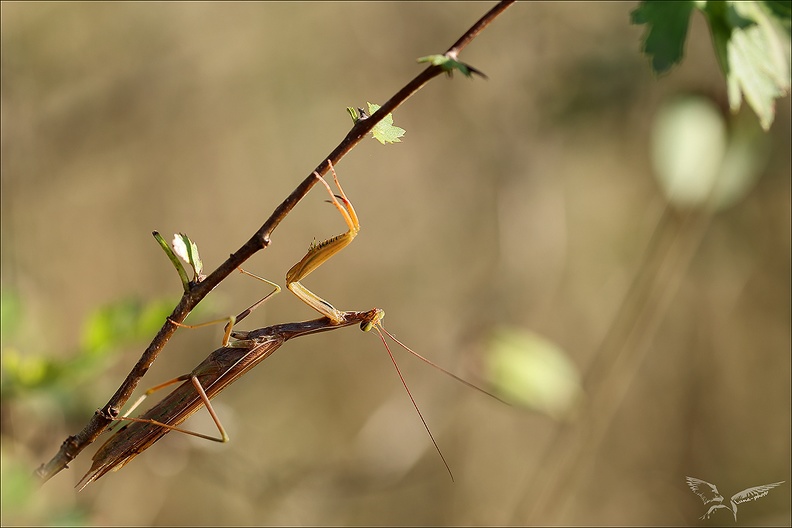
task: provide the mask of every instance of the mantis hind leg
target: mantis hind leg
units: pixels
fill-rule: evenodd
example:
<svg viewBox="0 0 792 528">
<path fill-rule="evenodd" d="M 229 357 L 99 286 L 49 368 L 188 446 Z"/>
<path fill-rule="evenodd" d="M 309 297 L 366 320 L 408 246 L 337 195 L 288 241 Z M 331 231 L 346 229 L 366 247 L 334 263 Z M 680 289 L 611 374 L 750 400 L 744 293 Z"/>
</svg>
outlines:
<svg viewBox="0 0 792 528">
<path fill-rule="evenodd" d="M 183 375 L 151 388 L 144 393 L 130 408 L 122 417 L 116 418 L 117 421 L 127 421 L 152 424 L 161 427 L 211 441 L 222 443 L 228 442 L 229 438 L 221 422 L 197 376 L 192 374 Z M 190 380 L 195 389 L 218 429 L 221 437 L 216 437 L 192 431 L 151 419 L 128 417 L 149 395 L 161 389 L 176 383 Z"/>
</svg>

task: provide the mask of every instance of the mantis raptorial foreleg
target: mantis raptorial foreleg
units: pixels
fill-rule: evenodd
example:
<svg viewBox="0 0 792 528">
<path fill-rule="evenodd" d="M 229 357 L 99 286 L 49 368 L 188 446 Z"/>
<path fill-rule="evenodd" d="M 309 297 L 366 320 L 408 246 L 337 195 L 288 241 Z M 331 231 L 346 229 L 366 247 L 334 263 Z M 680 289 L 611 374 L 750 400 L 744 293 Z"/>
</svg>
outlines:
<svg viewBox="0 0 792 528">
<path fill-rule="evenodd" d="M 235 344 L 228 345 L 234 325 L 243 319 L 267 300 L 281 291 L 281 289 L 279 285 L 264 278 L 249 272 L 241 268 L 237 268 L 240 272 L 264 282 L 275 288 L 271 292 L 242 312 L 240 314 L 194 325 L 189 325 L 168 319 L 176 326 L 193 329 L 226 322 L 227 323 L 224 329 L 224 336 L 222 342 L 222 347 L 231 346 Z"/>
<path fill-rule="evenodd" d="M 314 309 L 337 324 L 344 320 L 344 314 L 332 305 L 309 290 L 299 282 L 326 261 L 350 243 L 360 231 L 360 225 L 355 210 L 342 189 L 331 161 L 327 161 L 332 172 L 335 183 L 339 190 L 340 196 L 335 195 L 327 182 L 316 171 L 314 175 L 324 185 L 330 195 L 331 201 L 341 214 L 349 228 L 347 232 L 333 237 L 318 244 L 312 244 L 304 257 L 286 273 L 286 287 L 299 298 Z M 339 201 L 343 201 L 343 206 Z"/>
</svg>

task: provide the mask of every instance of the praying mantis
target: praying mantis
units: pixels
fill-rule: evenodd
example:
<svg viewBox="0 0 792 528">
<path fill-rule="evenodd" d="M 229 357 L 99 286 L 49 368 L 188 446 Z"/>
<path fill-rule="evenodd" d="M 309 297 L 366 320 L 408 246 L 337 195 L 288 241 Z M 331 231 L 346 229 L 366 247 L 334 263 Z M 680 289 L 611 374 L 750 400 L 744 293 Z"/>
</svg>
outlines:
<svg viewBox="0 0 792 528">
<path fill-rule="evenodd" d="M 353 206 L 343 191 L 332 163 L 327 160 L 340 195 L 335 195 L 330 186 L 317 171 L 313 174 L 328 191 L 331 203 L 337 208 L 347 225 L 347 231 L 317 244 L 313 243 L 304 257 L 286 273 L 286 287 L 324 317 L 303 322 L 285 323 L 249 331 L 236 331 L 233 327 L 269 298 L 280 291 L 279 285 L 240 269 L 240 270 L 273 286 L 274 290 L 237 316 L 229 318 L 221 348 L 214 351 L 189 373 L 149 389 L 119 420 L 128 422 L 100 447 L 93 457 L 92 466 L 76 486 L 80 490 L 110 471 L 117 471 L 172 430 L 218 442 L 227 442 L 229 438 L 210 402 L 213 397 L 269 356 L 289 339 L 332 330 L 358 324 L 363 331 L 376 330 L 385 347 L 407 393 L 448 472 L 453 481 L 453 475 L 406 383 L 385 339 L 385 335 L 420 359 L 457 380 L 500 401 L 497 397 L 446 370 L 412 350 L 389 333 L 382 324 L 385 313 L 379 307 L 366 311 L 340 311 L 299 282 L 350 243 L 360 231 L 360 223 Z M 178 426 L 188 418 L 202 407 L 206 407 L 221 435 L 216 437 L 187 430 Z M 143 415 L 136 418 L 128 416 L 150 393 L 179 382 L 184 382 Z M 180 326 L 190 326 L 172 322 Z"/>
</svg>

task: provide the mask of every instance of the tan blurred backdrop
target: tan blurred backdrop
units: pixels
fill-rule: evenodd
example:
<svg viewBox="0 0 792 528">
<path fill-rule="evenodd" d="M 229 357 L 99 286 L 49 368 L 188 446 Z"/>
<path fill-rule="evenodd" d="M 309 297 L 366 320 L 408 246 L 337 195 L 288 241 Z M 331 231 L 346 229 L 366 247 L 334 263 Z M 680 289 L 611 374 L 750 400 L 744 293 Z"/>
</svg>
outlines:
<svg viewBox="0 0 792 528">
<path fill-rule="evenodd" d="M 751 486 L 790 478 L 790 108 L 789 97 L 779 102 L 777 120 L 766 139 L 770 154 L 757 182 L 740 202 L 707 218 L 690 261 L 673 279 L 680 283 L 619 381 L 624 391 L 606 416 L 586 415 L 566 426 L 534 411 L 497 404 L 403 354 L 398 357 L 406 378 L 456 476 L 451 483 L 377 338 L 349 329 L 292 341 L 215 401 L 233 441 L 218 448 L 171 434 L 119 472 L 108 475 L 78 494 L 72 488 L 89 466 L 93 445 L 24 504 L 3 503 L 3 525 L 73 522 L 95 525 L 320 524 L 324 525 L 471 524 L 692 525 L 706 510 L 684 484 L 686 474 L 714 482 L 725 496 Z M 383 102 L 422 68 L 414 58 L 443 51 L 490 7 L 491 3 L 2 3 L 2 288 L 16 291 L 24 302 L 25 353 L 65 358 L 77 347 L 82 322 L 92 309 L 122 297 L 178 299 L 181 284 L 150 233 L 186 232 L 197 243 L 209 272 L 250 237 L 276 206 L 337 144 L 352 124 L 344 107 Z M 490 79 L 437 78 L 395 113 L 395 123 L 408 131 L 399 145 L 383 146 L 368 138 L 337 166 L 340 177 L 361 218 L 362 230 L 355 242 L 304 282 L 341 309 L 384 308 L 388 328 L 406 343 L 451 370 L 480 383 L 489 335 L 499 324 L 530 329 L 559 344 L 584 374 L 593 365 L 666 204 L 650 164 L 650 134 L 655 113 L 668 97 L 691 91 L 724 100 L 726 90 L 703 19 L 694 14 L 684 64 L 658 80 L 638 52 L 642 29 L 628 24 L 633 3 L 517 3 L 476 39 L 462 56 Z M 108 369 L 82 387 L 94 398 L 79 417 L 59 415 L 56 402 L 3 402 L 3 462 L 34 470 L 106 402 L 145 346 L 124 349 Z M 276 230 L 271 247 L 248 261 L 247 269 L 279 282 L 312 242 L 342 232 L 343 222 L 315 189 Z M 220 328 L 178 332 L 142 383 L 147 387 L 190 370 L 220 342 Z M 235 274 L 208 297 L 204 319 L 238 312 L 265 292 L 256 282 Z M 789 485 L 746 507 L 742 523 L 790 524 Z M 243 323 L 246 329 L 316 316 L 287 292 Z M 211 430 L 199 413 L 190 427 Z M 555 475 L 552 459 L 573 467 Z"/>
</svg>

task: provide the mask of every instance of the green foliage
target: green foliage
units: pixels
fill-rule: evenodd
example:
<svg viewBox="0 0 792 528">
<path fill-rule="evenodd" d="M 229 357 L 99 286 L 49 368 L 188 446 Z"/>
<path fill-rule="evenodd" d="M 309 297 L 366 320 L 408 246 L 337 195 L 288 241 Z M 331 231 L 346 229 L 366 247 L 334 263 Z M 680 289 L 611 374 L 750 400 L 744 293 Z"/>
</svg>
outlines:
<svg viewBox="0 0 792 528">
<path fill-rule="evenodd" d="M 34 347 L 39 348 L 47 345 L 39 336 L 22 327 L 27 318 L 21 299 L 11 291 L 2 290 L 2 348 L 0 352 L 0 397 L 3 403 L 2 447 L 0 451 L 0 476 L 2 487 L 3 520 L 16 524 L 34 525 L 42 523 L 34 512 L 46 511 L 46 524 L 53 526 L 77 526 L 86 524 L 87 512 L 74 503 L 54 505 L 46 501 L 46 496 L 36 492 L 40 483 L 33 478 L 34 456 L 26 444 L 30 437 L 19 433 L 25 430 L 23 416 L 35 415 L 41 435 L 68 416 L 79 416 L 81 420 L 97 406 L 95 387 L 100 385 L 98 379 L 123 346 L 147 341 L 159 328 L 172 309 L 173 300 L 144 303 L 130 299 L 114 302 L 98 309 L 88 316 L 82 330 L 81 345 L 65 359 L 37 351 Z"/>
<path fill-rule="evenodd" d="M 75 350 L 55 356 L 42 350 L 50 344 L 41 339 L 41 333 L 30 330 L 35 324 L 24 324 L 32 318 L 25 311 L 23 300 L 13 291 L 3 288 L 0 298 L 2 333 L 0 353 L 0 398 L 3 404 L 3 419 L 0 431 L 0 474 L 4 524 L 27 525 L 42 525 L 39 512 L 46 512 L 46 526 L 87 526 L 88 512 L 73 500 L 54 504 L 38 491 L 40 482 L 33 477 L 33 469 L 39 461 L 28 443 L 31 439 L 52 434 L 58 427 L 75 419 L 82 423 L 97 406 L 97 388 L 116 381 L 102 381 L 103 374 L 120 356 L 119 352 L 122 347 L 148 342 L 162 325 L 174 306 L 176 299 L 162 299 L 146 303 L 129 298 L 110 303 L 91 312 L 83 323 L 79 347 Z M 35 417 L 37 431 L 34 436 L 22 417 Z"/>
<path fill-rule="evenodd" d="M 485 79 L 489 78 L 484 73 L 468 64 L 458 61 L 455 56 L 435 54 L 418 58 L 417 62 L 421 63 L 428 62 L 435 66 L 439 66 L 446 72 L 449 77 L 453 77 L 453 71 L 458 70 L 468 78 L 472 78 L 472 74 L 476 74 Z"/>
<path fill-rule="evenodd" d="M 148 339 L 155 334 L 171 311 L 174 304 L 172 300 L 163 300 L 155 301 L 145 304 L 134 298 L 127 298 L 112 303 L 94 311 L 87 319 L 82 332 L 81 354 L 89 356 L 102 356 L 118 347 Z"/>
<path fill-rule="evenodd" d="M 709 24 L 718 61 L 726 77 L 730 108 L 735 112 L 740 108 L 743 96 L 758 116 L 763 129 L 768 130 L 773 121 L 775 112 L 775 99 L 788 95 L 790 88 L 790 22 L 792 15 L 792 1 L 663 1 L 651 0 L 642 2 L 630 15 L 633 24 L 646 24 L 647 30 L 642 49 L 645 54 L 651 57 L 653 70 L 658 74 L 664 73 L 682 60 L 690 17 L 695 7 L 704 14 Z"/>
<path fill-rule="evenodd" d="M 106 367 L 106 363 L 120 347 L 148 340 L 159 328 L 172 309 L 173 300 L 162 300 L 144 303 L 134 299 L 124 299 L 99 308 L 88 316 L 83 328 L 80 348 L 66 360 L 37 354 L 26 349 L 18 343 L 14 344 L 10 335 L 5 332 L 5 322 L 21 318 L 22 308 L 18 301 L 11 301 L 12 296 L 4 291 L 3 300 L 3 316 L 4 328 L 1 361 L 2 395 L 4 401 L 34 390 L 52 390 L 59 394 L 74 392 L 73 388 L 83 380 L 91 377 Z M 8 329 L 14 333 L 13 327 Z"/>
</svg>

